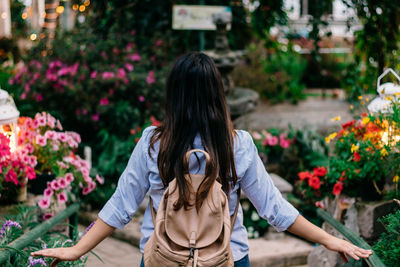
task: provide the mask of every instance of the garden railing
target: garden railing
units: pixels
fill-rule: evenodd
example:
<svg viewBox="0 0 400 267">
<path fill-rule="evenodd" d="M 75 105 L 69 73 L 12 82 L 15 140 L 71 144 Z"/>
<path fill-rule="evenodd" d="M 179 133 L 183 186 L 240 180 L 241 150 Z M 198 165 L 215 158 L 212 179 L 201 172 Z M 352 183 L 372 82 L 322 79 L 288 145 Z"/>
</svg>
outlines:
<svg viewBox="0 0 400 267">
<path fill-rule="evenodd" d="M 42 223 L 9 244 L 7 245 L 12 249 L 4 249 L 0 250 L 0 266 L 4 266 L 4 265 L 15 253 L 14 249 L 17 250 L 21 250 L 26 247 L 38 238 L 42 236 L 47 232 L 54 226 L 62 221 L 67 218 L 69 218 L 70 225 L 69 228 L 69 232 L 71 239 L 75 229 L 77 229 L 78 221 L 78 217 L 79 203 L 74 203 L 55 215 L 50 219 Z"/>
<path fill-rule="evenodd" d="M 353 232 L 348 228 L 335 219 L 327 212 L 321 209 L 317 209 L 317 215 L 329 224 L 351 242 L 357 246 L 361 247 L 365 249 L 373 249 L 364 240 Z M 378 256 L 374 253 L 368 258 L 362 260 L 362 262 L 350 260 L 348 263 L 343 266 L 358 266 L 381 267 L 385 267 L 385 266 Z"/>
</svg>

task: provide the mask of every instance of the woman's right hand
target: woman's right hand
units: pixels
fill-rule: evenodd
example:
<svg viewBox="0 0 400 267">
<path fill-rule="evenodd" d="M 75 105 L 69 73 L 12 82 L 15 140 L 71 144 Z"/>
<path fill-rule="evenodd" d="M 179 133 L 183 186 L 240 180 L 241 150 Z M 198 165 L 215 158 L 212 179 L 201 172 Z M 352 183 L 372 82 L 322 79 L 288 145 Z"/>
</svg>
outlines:
<svg viewBox="0 0 400 267">
<path fill-rule="evenodd" d="M 53 262 L 51 263 L 50 267 L 54 267 L 55 266 L 62 261 L 73 261 L 78 260 L 80 256 L 82 256 L 80 252 L 78 251 L 76 247 L 68 247 L 64 248 L 54 248 L 46 249 L 34 252 L 30 254 L 35 257 L 39 256 L 50 257 L 55 258 Z"/>
</svg>

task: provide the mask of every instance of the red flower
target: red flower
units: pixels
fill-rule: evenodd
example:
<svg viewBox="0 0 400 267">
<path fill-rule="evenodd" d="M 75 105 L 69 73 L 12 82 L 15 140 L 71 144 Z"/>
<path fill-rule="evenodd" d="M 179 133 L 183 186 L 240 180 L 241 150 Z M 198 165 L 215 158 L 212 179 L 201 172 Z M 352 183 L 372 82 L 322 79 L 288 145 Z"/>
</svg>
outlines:
<svg viewBox="0 0 400 267">
<path fill-rule="evenodd" d="M 339 179 L 341 182 L 344 182 L 345 178 L 346 180 L 345 173 L 344 171 L 343 171 Z"/>
<path fill-rule="evenodd" d="M 313 169 L 313 174 L 317 176 L 322 177 L 326 175 L 327 173 L 327 171 L 325 167 L 318 167 Z"/>
<path fill-rule="evenodd" d="M 349 121 L 343 124 L 342 123 L 342 128 L 345 129 L 349 127 L 354 125 L 355 124 L 355 120 L 351 120 L 353 121 Z"/>
<path fill-rule="evenodd" d="M 360 154 L 356 151 L 356 153 L 355 151 L 353 155 L 354 157 L 354 161 L 357 162 L 361 160 L 361 158 Z"/>
<path fill-rule="evenodd" d="M 318 189 L 320 188 L 320 178 L 316 176 L 311 176 L 308 181 L 309 186 L 317 190 Z"/>
<path fill-rule="evenodd" d="M 311 177 L 312 176 L 309 172 L 305 171 L 307 172 L 302 172 L 298 173 L 299 179 L 301 180 L 305 180 Z"/>
<path fill-rule="evenodd" d="M 338 182 L 334 185 L 332 193 L 337 196 L 337 195 L 341 195 L 340 194 L 343 189 L 343 184 L 342 182 Z"/>
</svg>

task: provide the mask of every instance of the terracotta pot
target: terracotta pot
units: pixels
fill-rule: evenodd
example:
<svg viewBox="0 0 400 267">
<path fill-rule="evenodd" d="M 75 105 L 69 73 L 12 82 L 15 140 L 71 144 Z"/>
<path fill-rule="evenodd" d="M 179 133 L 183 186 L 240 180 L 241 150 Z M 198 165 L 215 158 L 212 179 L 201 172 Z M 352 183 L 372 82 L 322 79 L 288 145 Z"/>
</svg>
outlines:
<svg viewBox="0 0 400 267">
<path fill-rule="evenodd" d="M 25 202 L 27 199 L 27 187 L 26 183 L 23 187 L 19 188 L 17 198 L 17 202 Z"/>
</svg>

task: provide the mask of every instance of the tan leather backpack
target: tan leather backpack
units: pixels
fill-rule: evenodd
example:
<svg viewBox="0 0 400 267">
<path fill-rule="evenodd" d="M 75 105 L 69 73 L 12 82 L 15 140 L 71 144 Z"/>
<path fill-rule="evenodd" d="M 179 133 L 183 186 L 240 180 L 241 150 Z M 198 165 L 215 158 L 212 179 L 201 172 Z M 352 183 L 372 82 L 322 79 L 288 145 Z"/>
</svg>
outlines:
<svg viewBox="0 0 400 267">
<path fill-rule="evenodd" d="M 221 267 L 234 266 L 233 256 L 230 247 L 230 241 L 232 229 L 237 215 L 239 200 L 232 218 L 230 216 L 227 196 L 221 188 L 221 184 L 216 181 L 212 186 L 200 209 L 197 212 L 194 205 L 186 210 L 182 207 L 181 209 L 175 211 L 173 206 L 179 196 L 178 190 L 176 190 L 176 178 L 170 182 L 163 196 L 156 215 L 154 210 L 152 201 L 150 197 L 151 212 L 154 226 L 154 231 L 150 237 L 144 249 L 144 263 L 145 267 L 175 266 L 205 267 L 216 266 Z M 189 186 L 193 190 L 191 193 L 191 201 L 195 201 L 195 193 L 204 177 L 204 175 L 198 174 L 185 175 Z M 206 164 L 209 164 L 210 157 L 208 153 L 202 150 L 194 149 L 186 153 L 187 163 L 192 152 L 201 152 L 205 154 L 206 158 Z M 240 194 L 240 188 L 238 191 L 238 201 Z"/>
</svg>

